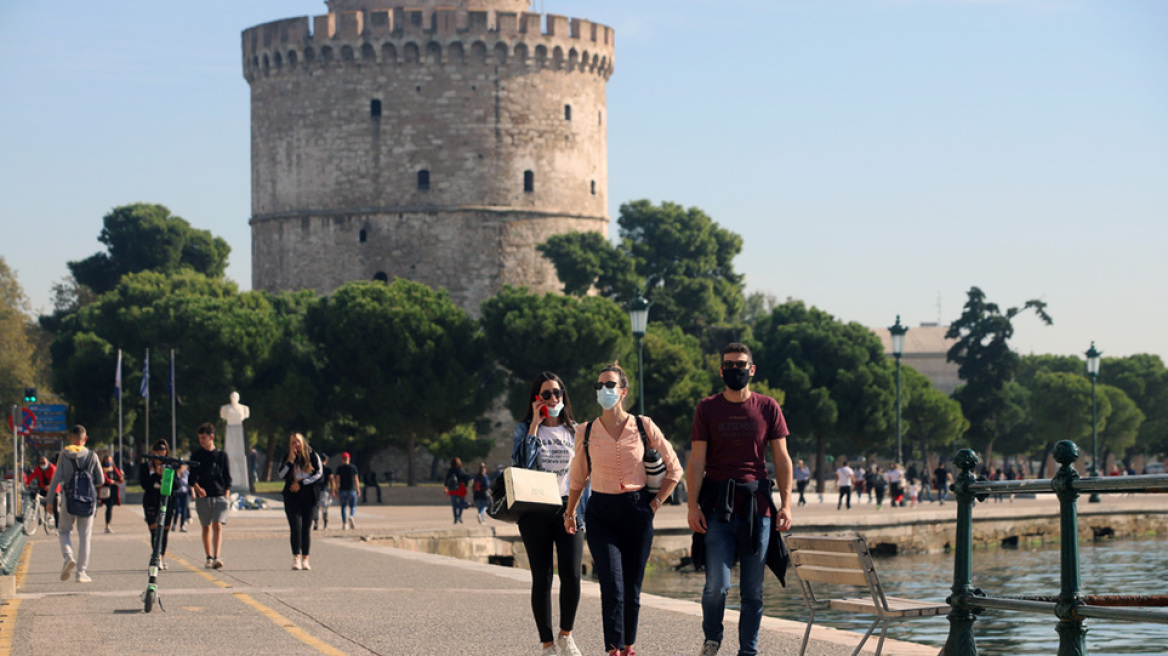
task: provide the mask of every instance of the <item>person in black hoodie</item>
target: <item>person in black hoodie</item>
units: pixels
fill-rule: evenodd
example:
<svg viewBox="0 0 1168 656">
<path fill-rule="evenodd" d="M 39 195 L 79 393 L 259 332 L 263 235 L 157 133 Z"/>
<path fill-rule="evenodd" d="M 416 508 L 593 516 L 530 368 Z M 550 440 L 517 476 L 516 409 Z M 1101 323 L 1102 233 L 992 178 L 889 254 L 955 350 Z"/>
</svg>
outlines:
<svg viewBox="0 0 1168 656">
<path fill-rule="evenodd" d="M 310 570 L 309 554 L 313 515 L 318 501 L 316 485 L 323 473 L 323 466 L 318 455 L 311 450 L 305 437 L 299 433 L 294 433 L 290 436 L 288 453 L 278 475 L 284 479 L 283 496 L 286 516 L 289 522 L 291 548 L 293 555 L 292 570 Z"/>
<path fill-rule="evenodd" d="M 229 495 L 232 482 L 227 453 L 215 447 L 214 425 L 204 422 L 198 429 L 198 438 L 200 446 L 191 456 L 192 461 L 199 464 L 191 469 L 190 488 L 196 499 L 196 512 L 202 527 L 202 538 L 206 556 L 205 568 L 221 569 L 223 565 L 220 555 L 222 543 L 222 527 L 230 511 Z"/>
<path fill-rule="evenodd" d="M 142 507 L 144 517 L 150 532 L 152 545 L 159 541 L 159 531 L 161 525 L 161 543 L 159 567 L 163 570 L 167 569 L 165 558 L 167 547 L 170 523 L 175 509 L 172 504 L 168 504 L 166 516 L 161 518 L 161 488 L 164 466 L 160 461 L 147 459 L 139 465 L 139 480 L 143 489 Z M 169 447 L 165 439 L 160 439 L 153 444 L 151 453 L 158 456 L 168 456 Z"/>
</svg>

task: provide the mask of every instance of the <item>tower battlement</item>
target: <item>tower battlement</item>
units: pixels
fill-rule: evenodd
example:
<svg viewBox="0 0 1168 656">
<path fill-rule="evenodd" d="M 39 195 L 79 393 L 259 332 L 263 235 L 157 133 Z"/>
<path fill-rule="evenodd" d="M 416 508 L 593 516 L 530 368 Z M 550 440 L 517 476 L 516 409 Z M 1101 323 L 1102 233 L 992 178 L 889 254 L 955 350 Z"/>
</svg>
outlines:
<svg viewBox="0 0 1168 656">
<path fill-rule="evenodd" d="M 285 19 L 259 25 L 242 31 L 243 73 L 248 82 L 273 74 L 353 62 L 392 64 L 480 62 L 499 65 L 506 64 L 596 74 L 607 80 L 612 75 L 615 33 L 611 27 L 585 20 L 550 14 L 445 8 L 425 9 L 397 8 L 335 12 L 320 16 Z"/>
</svg>

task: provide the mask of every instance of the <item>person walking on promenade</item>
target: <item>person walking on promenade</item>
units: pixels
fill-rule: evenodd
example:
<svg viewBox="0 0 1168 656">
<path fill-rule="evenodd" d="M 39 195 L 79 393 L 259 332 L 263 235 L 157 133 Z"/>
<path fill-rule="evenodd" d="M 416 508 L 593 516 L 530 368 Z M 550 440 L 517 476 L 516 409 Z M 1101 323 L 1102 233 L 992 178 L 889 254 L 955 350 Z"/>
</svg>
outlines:
<svg viewBox="0 0 1168 656">
<path fill-rule="evenodd" d="M 342 530 L 354 529 L 355 527 L 352 516 L 355 512 L 355 508 L 360 490 L 359 473 L 356 467 L 351 464 L 351 455 L 344 451 L 341 455 L 341 464 L 334 474 L 336 482 L 337 495 L 341 508 Z"/>
<path fill-rule="evenodd" d="M 480 524 L 485 524 L 487 517 L 487 510 L 490 502 L 488 494 L 490 489 L 490 480 L 487 474 L 487 466 L 485 462 L 481 462 L 479 466 L 479 470 L 472 483 L 473 497 L 476 507 Z"/>
<path fill-rule="evenodd" d="M 854 469 L 853 484 L 853 490 L 858 504 L 862 502 L 866 484 L 866 471 L 862 462 Z M 869 503 L 872 501 L 869 497 Z"/>
<path fill-rule="evenodd" d="M 329 457 L 324 454 L 319 454 L 322 467 L 322 474 L 316 485 L 318 494 L 317 504 L 314 511 L 312 527 L 316 531 L 320 526 L 320 520 L 323 515 L 323 528 L 327 531 L 329 518 L 329 510 L 334 496 L 335 486 L 332 468 L 328 467 Z"/>
<path fill-rule="evenodd" d="M 467 505 L 466 499 L 467 489 L 467 483 L 472 482 L 472 477 L 463 470 L 461 458 L 455 457 L 450 460 L 450 466 L 444 479 L 445 493 L 450 499 L 453 516 L 453 524 L 462 523 L 462 514 Z"/>
<path fill-rule="evenodd" d="M 222 536 L 222 527 L 227 518 L 230 508 L 228 497 L 232 483 L 227 453 L 216 448 L 214 426 L 209 423 L 202 423 L 197 431 L 200 448 L 191 455 L 191 461 L 199 464 L 191 470 L 190 487 L 196 499 L 196 513 L 201 524 L 203 544 L 206 556 L 205 568 L 221 569 L 224 565 L 221 558 Z"/>
<path fill-rule="evenodd" d="M 799 496 L 797 506 L 806 506 L 805 492 L 811 477 L 811 471 L 805 464 L 803 459 L 799 459 L 795 466 L 793 474 Z"/>
<path fill-rule="evenodd" d="M 87 432 L 82 425 L 74 425 L 68 435 L 69 445 L 63 449 L 49 485 L 47 504 L 53 508 L 59 491 L 65 502 L 59 509 L 58 537 L 64 562 L 59 579 L 66 582 L 76 567 L 75 581 L 79 583 L 89 583 L 93 581 L 87 574 L 91 543 L 93 523 L 97 501 L 97 489 L 105 483 L 104 475 L 98 457 L 86 448 Z M 70 535 L 75 524 L 78 534 L 78 547 L 75 560 Z M 86 501 L 86 495 L 93 496 Z M 88 483 L 84 482 L 87 474 Z M 88 486 L 87 490 L 80 486 Z"/>
<path fill-rule="evenodd" d="M 370 488 L 376 491 L 377 504 L 382 504 L 382 497 L 381 488 L 379 484 L 377 474 L 373 467 L 370 467 L 369 471 L 366 473 L 364 481 L 365 487 L 361 494 L 361 499 L 363 504 L 369 503 L 367 495 Z"/>
<path fill-rule="evenodd" d="M 113 507 L 121 504 L 120 484 L 125 480 L 122 471 L 115 466 L 112 456 L 106 455 L 103 459 L 102 470 L 106 480 L 105 484 L 99 489 L 99 501 L 105 508 L 105 534 L 113 533 L 111 526 Z"/>
<path fill-rule="evenodd" d="M 949 486 L 952 481 L 952 476 L 946 466 L 945 462 L 941 461 L 933 473 L 934 479 L 934 486 L 937 491 L 940 505 L 944 505 L 949 490 Z"/>
<path fill-rule="evenodd" d="M 190 520 L 190 511 L 189 507 L 190 499 L 189 469 L 187 465 L 182 465 L 175 473 L 172 492 L 172 498 L 170 504 L 174 506 L 174 511 L 171 515 L 171 520 L 169 530 L 173 530 L 176 523 L 180 532 L 186 532 L 186 525 Z"/>
<path fill-rule="evenodd" d="M 289 524 L 291 549 L 293 556 L 292 570 L 310 570 L 309 557 L 311 538 L 311 522 L 318 500 L 317 484 L 323 474 L 323 465 L 319 456 L 312 451 L 304 435 L 297 433 L 290 435 L 288 452 L 277 475 L 285 481 L 282 492 L 285 514 Z"/>
<path fill-rule="evenodd" d="M 688 465 L 688 523 L 691 530 L 704 535 L 706 580 L 701 599 L 704 641 L 699 656 L 715 656 L 723 643 L 725 607 L 734 560 L 740 561 L 740 607 L 738 635 L 739 656 L 757 655 L 759 629 L 763 612 L 763 585 L 769 542 L 782 538 L 776 532 L 790 530 L 792 521 L 791 499 L 792 465 L 785 441 L 789 433 L 781 408 L 773 398 L 749 390 L 749 380 L 757 372 L 748 346 L 732 342 L 723 349 L 721 371 L 726 388 L 720 393 L 701 401 L 696 409 L 691 432 L 691 452 Z M 772 454 L 781 504 L 775 507 L 766 465 L 768 447 Z"/>
<path fill-rule="evenodd" d="M 613 364 L 602 369 L 594 386 L 598 402 L 604 411 L 599 419 L 576 426 L 575 455 L 571 465 L 569 498 L 564 517 L 565 530 L 570 534 L 578 532 L 576 510 L 586 485 L 591 482 L 592 494 L 585 508 L 586 536 L 601 589 L 602 618 L 605 648 L 610 655 L 633 656 L 638 627 L 641 587 L 653 537 L 653 518 L 682 477 L 682 468 L 672 446 L 651 418 L 629 415 L 622 406 L 628 392 L 628 378 L 619 365 Z M 665 469 L 659 489 L 651 491 L 645 465 L 646 445 L 658 454 Z"/>
<path fill-rule="evenodd" d="M 529 559 L 532 578 L 531 605 L 544 656 L 581 656 L 572 635 L 580 596 L 583 546 L 583 533 L 568 534 L 564 515 L 569 499 L 569 476 L 575 452 L 575 422 L 570 399 L 563 381 L 553 372 L 542 372 L 533 380 L 528 397 L 533 400 L 523 419 L 513 429 L 512 466 L 556 474 L 563 505 L 556 514 L 529 514 L 519 519 L 518 525 Z M 553 572 L 557 563 L 560 578 L 559 633 L 553 636 L 552 601 Z M 486 478 L 486 463 L 480 466 L 480 478 Z"/>
<path fill-rule="evenodd" d="M 894 508 L 904 506 L 904 474 L 900 464 L 894 462 L 890 466 L 886 474 L 886 479 L 888 486 L 888 492 L 890 500 L 890 505 Z"/>
<path fill-rule="evenodd" d="M 846 507 L 850 510 L 851 495 L 853 482 L 855 481 L 856 475 L 853 469 L 849 467 L 846 460 L 840 460 L 841 466 L 836 469 L 836 481 L 839 494 L 837 502 L 837 510 L 840 510 L 846 499 Z"/>
<path fill-rule="evenodd" d="M 144 518 L 151 536 L 151 545 L 160 544 L 160 553 L 159 567 L 164 570 L 168 568 L 165 559 L 168 543 L 169 526 L 176 509 L 169 503 L 165 517 L 161 515 L 162 496 L 161 491 L 164 467 L 161 461 L 144 458 L 139 468 L 139 481 L 143 490 L 142 505 Z M 159 439 L 152 445 L 151 454 L 158 456 L 168 457 L 169 445 L 165 439 Z"/>
<path fill-rule="evenodd" d="M 887 480 L 879 466 L 874 464 L 872 465 L 868 474 L 867 487 L 874 494 L 878 511 L 882 509 L 887 486 Z"/>
<path fill-rule="evenodd" d="M 911 508 L 916 508 L 918 504 L 918 500 L 921 489 L 921 485 L 918 479 L 912 478 L 910 481 L 908 488 L 908 492 Z"/>
</svg>

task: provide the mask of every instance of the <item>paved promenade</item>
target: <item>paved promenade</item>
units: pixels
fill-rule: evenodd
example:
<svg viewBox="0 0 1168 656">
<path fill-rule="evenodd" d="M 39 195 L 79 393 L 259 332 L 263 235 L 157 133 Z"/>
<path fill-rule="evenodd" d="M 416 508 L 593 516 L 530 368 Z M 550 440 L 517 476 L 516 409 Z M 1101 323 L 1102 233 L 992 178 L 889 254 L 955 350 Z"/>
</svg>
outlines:
<svg viewBox="0 0 1168 656">
<path fill-rule="evenodd" d="M 148 535 L 137 505 L 116 508 L 113 534 L 95 533 L 90 568 L 93 584 L 59 581 L 61 559 L 56 537 L 39 534 L 30 540 L 17 575 L 17 595 L 0 606 L 0 654 L 187 654 L 191 653 L 404 655 L 411 654 L 538 654 L 536 635 L 528 604 L 528 572 L 382 547 L 361 537 L 450 527 L 449 507 L 375 505 L 358 507 L 357 531 L 314 532 L 310 572 L 292 571 L 285 519 L 280 509 L 235 512 L 226 529 L 222 570 L 205 570 L 197 531 L 171 534 L 171 569 L 160 574 L 160 596 L 166 612 L 143 613 L 139 597 L 147 583 Z M 701 642 L 700 609 L 695 603 L 644 596 L 638 652 L 646 656 L 696 654 Z M 850 512 L 836 512 L 833 504 L 814 503 L 796 511 L 797 526 L 837 523 L 847 527 L 890 518 L 916 522 L 933 513 L 952 517 L 955 504 L 914 511 L 859 505 Z M 603 654 L 598 585 L 585 581 L 575 634 L 584 654 Z M 804 617 L 764 620 L 760 653 L 770 655 L 797 654 Z M 808 655 L 849 654 L 859 636 L 817 627 Z M 1050 499 L 981 505 L 978 515 L 1058 508 Z M 1101 509 L 1162 507 L 1162 497 L 1108 499 Z M 883 652 L 891 656 L 936 654 L 937 649 L 890 641 Z M 684 508 L 665 507 L 657 519 L 660 527 L 684 526 Z M 728 611 L 728 635 L 734 635 L 736 615 Z M 474 515 L 467 512 L 468 528 L 479 527 Z M 491 523 L 504 533 L 514 526 Z M 722 653 L 735 653 L 729 643 Z M 340 524 L 334 508 L 334 527 Z"/>
</svg>

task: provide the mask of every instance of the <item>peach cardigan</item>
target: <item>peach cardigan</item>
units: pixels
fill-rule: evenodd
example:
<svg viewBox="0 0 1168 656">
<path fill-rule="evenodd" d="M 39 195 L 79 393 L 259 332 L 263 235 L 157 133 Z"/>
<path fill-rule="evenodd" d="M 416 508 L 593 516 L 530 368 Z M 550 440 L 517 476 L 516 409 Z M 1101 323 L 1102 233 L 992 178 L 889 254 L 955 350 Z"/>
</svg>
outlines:
<svg viewBox="0 0 1168 656">
<path fill-rule="evenodd" d="M 634 416 L 630 414 L 621 428 L 620 434 L 615 440 L 599 419 L 593 421 L 589 445 L 592 467 L 591 476 L 589 476 L 587 460 L 584 453 L 584 439 L 587 423 L 579 423 L 576 428 L 575 453 L 570 472 L 570 490 L 582 491 L 590 477 L 593 492 L 604 494 L 619 494 L 642 489 L 647 481 L 642 461 L 644 450 Z M 666 479 L 675 483 L 681 480 L 683 472 L 680 462 L 671 444 L 652 420 L 646 416 L 642 418 L 651 448 L 658 450 L 666 467 Z"/>
</svg>

